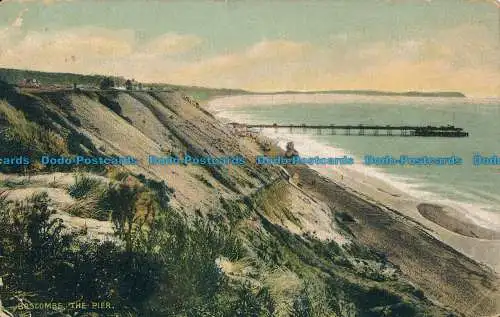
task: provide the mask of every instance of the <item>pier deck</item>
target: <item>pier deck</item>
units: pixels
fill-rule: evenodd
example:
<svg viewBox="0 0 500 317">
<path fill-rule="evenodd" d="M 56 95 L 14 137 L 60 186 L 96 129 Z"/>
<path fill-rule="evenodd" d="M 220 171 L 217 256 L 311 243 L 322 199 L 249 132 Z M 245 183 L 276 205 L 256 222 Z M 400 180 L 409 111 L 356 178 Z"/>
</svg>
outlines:
<svg viewBox="0 0 500 317">
<path fill-rule="evenodd" d="M 229 124 L 234 128 L 239 129 L 266 129 L 270 128 L 279 129 L 287 129 L 291 132 L 298 131 L 306 132 L 310 130 L 315 130 L 318 134 L 322 134 L 324 130 L 332 135 L 336 135 L 338 130 L 343 131 L 343 135 L 376 136 L 398 136 L 431 137 L 468 137 L 469 133 L 460 128 L 454 127 L 453 125 L 441 126 L 410 126 L 402 125 L 398 126 L 390 125 L 337 125 L 333 124 L 327 125 L 295 124 L 245 124 L 233 122 Z"/>
</svg>

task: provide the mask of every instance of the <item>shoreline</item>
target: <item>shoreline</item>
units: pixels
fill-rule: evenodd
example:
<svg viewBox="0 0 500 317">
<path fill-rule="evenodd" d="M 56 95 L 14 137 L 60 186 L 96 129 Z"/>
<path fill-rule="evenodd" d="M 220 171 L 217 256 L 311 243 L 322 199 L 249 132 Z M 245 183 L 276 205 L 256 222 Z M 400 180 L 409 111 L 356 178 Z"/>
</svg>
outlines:
<svg viewBox="0 0 500 317">
<path fill-rule="evenodd" d="M 500 270 L 500 252 L 492 252 L 492 250 L 500 250 L 500 228 L 489 228 L 483 225 L 488 222 L 488 218 L 483 219 L 482 223 L 475 223 L 470 212 L 454 204 L 441 201 L 424 199 L 413 196 L 403 189 L 398 189 L 385 180 L 349 167 L 341 167 L 329 168 L 314 166 L 308 166 L 309 169 L 318 173 L 352 194 L 378 206 L 393 210 L 417 223 L 426 231 L 440 241 L 472 259 L 487 265 L 499 274 Z M 263 101 L 267 97 L 267 104 L 270 105 L 279 100 L 277 103 L 286 103 L 285 100 L 301 100 L 295 102 L 305 102 L 300 95 L 284 96 L 275 95 L 271 96 L 259 96 L 258 100 L 252 96 L 236 96 L 216 98 L 209 101 L 208 110 L 214 113 L 220 119 L 225 119 L 219 116 L 220 112 L 226 110 L 230 101 L 238 101 L 230 105 L 230 110 L 249 105 L 253 102 Z M 318 96 L 309 95 L 309 102 L 318 102 Z M 301 153 L 300 145 L 296 144 L 297 150 Z M 320 101 L 330 97 L 321 96 Z M 265 136 L 276 141 L 276 139 L 269 135 Z M 213 104 L 217 102 L 217 109 Z"/>
<path fill-rule="evenodd" d="M 435 204 L 423 203 L 416 206 L 420 214 L 427 219 L 441 226 L 442 227 L 461 235 L 474 238 L 489 240 L 500 240 L 500 232 L 488 229 L 483 227 L 461 219 L 456 210 L 452 209 L 447 206 L 443 206 Z"/>
</svg>

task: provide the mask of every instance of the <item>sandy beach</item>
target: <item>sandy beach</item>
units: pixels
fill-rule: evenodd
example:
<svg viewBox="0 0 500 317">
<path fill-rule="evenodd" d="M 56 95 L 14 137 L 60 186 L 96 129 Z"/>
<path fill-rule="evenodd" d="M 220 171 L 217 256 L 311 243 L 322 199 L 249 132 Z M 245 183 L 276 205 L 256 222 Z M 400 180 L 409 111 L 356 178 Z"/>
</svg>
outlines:
<svg viewBox="0 0 500 317">
<path fill-rule="evenodd" d="M 495 250 L 500 250 L 500 231 L 485 227 L 471 221 L 466 210 L 462 210 L 458 207 L 446 206 L 436 202 L 422 200 L 410 195 L 400 188 L 396 188 L 378 178 L 365 173 L 361 173 L 351 168 L 341 168 L 333 172 L 321 167 L 311 167 L 348 191 L 370 202 L 396 211 L 419 224 L 435 237 L 468 256 L 491 267 L 498 273 L 500 272 L 500 252 L 491 252 Z"/>
<path fill-rule="evenodd" d="M 459 212 L 446 206 L 435 205 L 433 204 L 423 203 L 416 206 L 420 214 L 427 219 L 449 230 L 462 235 L 475 238 L 490 240 L 500 240 L 500 232 L 483 227 L 470 222 L 463 218 Z"/>
<path fill-rule="evenodd" d="M 311 166 L 309 167 L 340 187 L 366 201 L 396 212 L 410 221 L 414 222 L 425 231 L 451 247 L 474 260 L 485 264 L 499 273 L 500 269 L 500 221 L 500 215 L 478 211 L 472 208 L 465 208 L 461 205 L 450 201 L 435 200 L 429 201 L 414 195 L 403 183 L 399 183 L 395 186 L 385 181 L 383 176 L 366 170 L 361 166 L 339 166 L 331 167 Z M 353 96 L 345 96 L 322 94 L 317 95 L 297 94 L 295 95 L 273 95 L 239 96 L 224 97 L 210 101 L 207 106 L 208 110 L 218 115 L 222 115 L 222 119 L 231 120 L 225 111 L 237 107 L 245 107 L 257 104 L 270 106 L 274 104 L 297 103 L 333 102 L 337 100 L 352 100 Z M 301 136 L 293 136 L 296 147 L 301 155 L 322 154 L 320 153 L 301 153 L 301 145 L 310 144 L 310 140 Z M 493 101 L 489 99 L 474 99 L 475 103 L 479 102 L 486 105 Z M 379 97 L 396 102 L 397 98 L 389 97 Z M 277 140 L 279 146 L 284 147 L 284 140 Z M 369 97 L 355 96 L 356 100 L 363 100 Z M 432 98 L 433 103 L 439 104 L 439 98 Z M 466 98 L 461 102 L 472 102 Z M 415 98 L 416 102 L 423 98 Z M 272 138 L 274 135 L 266 135 Z"/>
</svg>

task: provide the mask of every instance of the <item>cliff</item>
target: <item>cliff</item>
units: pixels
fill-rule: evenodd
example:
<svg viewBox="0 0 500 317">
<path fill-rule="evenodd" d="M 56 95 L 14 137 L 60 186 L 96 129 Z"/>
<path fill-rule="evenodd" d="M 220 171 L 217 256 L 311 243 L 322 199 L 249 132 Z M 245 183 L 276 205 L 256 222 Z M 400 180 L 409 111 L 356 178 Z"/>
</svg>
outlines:
<svg viewBox="0 0 500 317">
<path fill-rule="evenodd" d="M 57 258 L 42 259 L 54 262 L 58 278 L 51 281 L 50 274 L 31 262 L 24 265 L 38 269 L 36 278 L 18 270 L 13 249 L 42 257 L 28 242 L 25 249 L 16 246 L 9 230 L 0 231 L 6 263 L 0 268 L 11 276 L 5 280 L 6 288 L 0 293 L 7 308 L 19 304 L 9 296 L 15 293 L 33 302 L 61 296 L 60 301 L 71 301 L 65 287 L 79 281 L 73 298 L 97 296 L 110 301 L 121 312 L 138 316 L 397 316 L 473 316 L 495 312 L 494 296 L 482 297 L 478 295 L 496 291 L 495 276 L 484 267 L 451 250 L 402 218 L 334 187 L 301 188 L 290 182 L 281 168 L 270 166 L 258 166 L 253 163 L 262 150 L 259 141 L 251 137 L 239 137 L 199 106 L 197 102 L 179 92 L 41 91 L 21 91 L 5 86 L 1 92 L 1 145 L 35 157 L 51 151 L 57 155 L 132 156 L 141 160 L 140 165 L 123 168 L 80 168 L 77 175 L 75 168 L 32 166 L 27 171 L 3 168 L 2 187 L 5 191 L 0 206 L 5 216 L 14 214 L 18 208 L 7 201 L 26 199 L 40 214 L 49 213 L 74 231 L 111 244 L 104 262 L 92 262 L 93 267 L 82 281 L 73 273 L 88 264 L 77 253 L 98 255 L 89 251 L 100 246 L 69 248 Z M 164 166 L 147 164 L 147 156 L 183 156 L 187 153 L 194 156 L 243 156 L 249 164 L 217 166 L 177 165 Z M 388 253 L 387 244 L 402 238 L 409 246 L 405 261 Z M 448 265 L 437 290 L 431 278 L 437 278 L 437 273 L 418 275 L 415 271 L 427 272 L 427 265 Z M 298 171 L 306 179 L 327 182 L 304 166 Z M 365 231 L 358 221 L 368 214 L 383 220 L 379 222 L 363 220 Z M 15 222 L 6 216 L 2 218 L 4 228 Z M 388 223 L 398 231 L 396 236 L 383 227 Z M 127 193 L 134 188 L 146 188 L 134 196 Z M 122 213 L 133 204 L 130 217 Z M 31 283 L 21 282 L 12 276 L 22 277 Z M 47 192 L 46 196 L 31 196 L 37 192 Z M 76 311 L 67 307 L 58 314 Z M 479 300 L 482 305 L 472 307 Z"/>
</svg>

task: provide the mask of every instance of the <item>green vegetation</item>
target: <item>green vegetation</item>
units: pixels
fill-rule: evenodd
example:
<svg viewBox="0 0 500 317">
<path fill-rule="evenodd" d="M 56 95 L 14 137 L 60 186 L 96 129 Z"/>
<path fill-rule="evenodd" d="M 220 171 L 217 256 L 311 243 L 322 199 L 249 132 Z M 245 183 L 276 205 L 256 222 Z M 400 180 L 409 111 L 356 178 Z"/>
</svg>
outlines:
<svg viewBox="0 0 500 317">
<path fill-rule="evenodd" d="M 234 260 L 241 257 L 241 248 L 231 232 L 223 228 L 216 229 L 200 219 L 188 224 L 184 218 L 171 210 L 164 210 L 146 230 L 134 232 L 135 243 L 131 249 L 123 248 L 121 242 L 102 242 L 83 240 L 76 234 L 67 232 L 62 223 L 48 207 L 49 200 L 46 194 L 38 194 L 23 202 L 17 203 L 6 202 L 4 195 L 0 203 L 0 241 L 2 261 L 0 265 L 5 287 L 0 295 L 7 309 L 14 312 L 20 301 L 29 302 L 53 301 L 64 302 L 105 300 L 112 303 L 114 314 L 134 316 L 201 316 L 201 312 L 211 315 L 232 316 L 228 309 L 241 306 L 237 302 L 245 302 L 246 293 L 233 297 L 235 291 L 218 267 L 215 260 L 221 255 Z M 54 312 L 53 316 L 62 316 L 67 313 L 73 314 L 79 310 L 67 308 L 62 311 Z"/>
<path fill-rule="evenodd" d="M 108 184 L 99 179 L 95 175 L 84 173 L 76 173 L 74 177 L 75 181 L 67 189 L 69 195 L 77 200 L 75 203 L 67 207 L 65 211 L 76 216 L 93 218 L 100 220 L 130 220 L 129 225 L 138 221 L 138 217 L 142 217 L 143 224 L 153 218 L 155 210 L 167 208 L 172 190 L 167 187 L 165 183 L 147 179 L 142 175 L 134 176 L 127 172 L 113 171 L 114 178 Z M 114 222 L 120 234 L 124 235 L 124 229 L 119 222 Z"/>
<path fill-rule="evenodd" d="M 30 184 L 30 182 L 26 179 L 20 180 L 13 180 L 8 179 L 0 181 L 0 188 L 14 189 L 17 188 L 25 188 L 29 186 Z"/>
<path fill-rule="evenodd" d="M 287 182 L 283 181 L 278 182 L 270 186 L 264 191 L 258 192 L 255 198 L 255 201 L 257 205 L 257 208 L 261 209 L 266 216 L 270 219 L 277 220 L 284 222 L 288 221 L 300 228 L 301 226 L 299 219 L 291 212 L 287 206 L 286 202 L 289 192 L 289 186 Z"/>
<path fill-rule="evenodd" d="M 360 316 L 424 316 L 430 312 L 422 292 L 394 278 L 386 278 L 380 270 L 386 263 L 383 256 L 358 245 L 340 246 L 333 241 L 323 242 L 311 236 L 301 237 L 271 223 L 257 209 L 260 203 L 220 200 L 231 221 L 208 220 L 198 217 L 186 217 L 171 209 L 162 197 L 170 193 L 165 184 L 147 180 L 142 176 L 125 175 L 107 185 L 87 175 L 77 174 L 73 185 L 67 189 L 81 203 L 99 196 L 101 201 L 93 207 L 109 211 L 115 230 L 115 239 L 108 241 L 89 240 L 80 232 L 69 232 L 49 207 L 50 201 L 47 194 L 38 194 L 22 202 L 9 202 L 0 194 L 0 268 L 6 287 L 1 291 L 0 296 L 8 310 L 14 313 L 20 302 L 37 302 L 50 301 L 65 302 L 102 300 L 112 303 L 112 312 L 124 316 Z M 356 262 L 376 263 L 372 270 L 384 278 L 363 274 Z M 54 317 L 77 313 L 78 309 L 67 308 L 52 312 Z M 261 228 L 257 230 L 245 224 L 251 218 L 261 223 Z M 238 266 L 242 272 L 236 280 L 232 275 Z"/>
<path fill-rule="evenodd" d="M 74 183 L 67 187 L 68 194 L 76 200 L 76 202 L 66 207 L 64 211 L 75 216 L 91 218 L 102 220 L 109 220 L 110 216 L 110 212 L 107 208 L 108 189 L 105 183 L 95 177 L 82 173 L 76 173 L 74 177 L 75 179 Z"/>
<path fill-rule="evenodd" d="M 20 93 L 8 89 L 0 92 L 0 144 L 3 156 L 24 156 L 32 158 L 30 166 L 20 165 L 0 165 L 0 171 L 9 173 L 18 172 L 63 171 L 68 171 L 73 168 L 67 165 L 49 166 L 44 166 L 38 161 L 42 155 L 63 156 L 96 154 L 100 152 L 95 146 L 90 138 L 68 123 L 72 120 L 71 113 L 71 104 L 62 93 L 54 93 L 55 100 L 46 100 L 28 94 Z M 103 166 L 87 166 L 83 169 L 95 171 L 104 171 Z M 68 114 L 53 106 L 53 102 L 61 103 L 63 107 L 67 108 Z M 4 96 L 8 100 L 3 100 Z"/>
<path fill-rule="evenodd" d="M 44 128 L 32 121 L 28 121 L 22 112 L 12 107 L 4 101 L 0 101 L 0 123 L 2 123 L 3 131 L 0 135 L 0 148 L 7 149 L 8 153 L 4 151 L 4 155 L 38 157 L 46 153 L 52 153 L 55 155 L 62 155 L 68 153 L 67 145 L 64 139 L 54 132 Z M 3 171 L 14 171 L 20 167 L 14 167 L 3 165 L 1 167 Z M 40 169 L 40 165 L 34 164 L 33 169 Z"/>
<path fill-rule="evenodd" d="M 75 180 L 74 184 L 70 185 L 68 189 L 68 193 L 75 199 L 80 199 L 94 193 L 98 192 L 100 187 L 102 186 L 102 182 L 100 180 L 96 179 L 84 174 L 75 174 Z"/>
<path fill-rule="evenodd" d="M 114 87 L 115 85 L 115 81 L 110 77 L 105 77 L 99 84 L 99 88 L 103 90 L 109 89 Z"/>
<path fill-rule="evenodd" d="M 203 183 L 208 187 L 213 188 L 214 186 L 206 179 L 204 175 L 198 174 L 197 173 L 194 177 L 199 180 Z"/>
<path fill-rule="evenodd" d="M 57 155 L 63 154 L 67 152 L 67 147 L 64 139 L 52 131 L 46 129 L 33 122 L 27 120 L 22 112 L 10 106 L 5 101 L 0 101 L 0 118 L 6 125 L 6 129 L 3 136 L 2 145 L 9 149 L 13 153 L 20 155 L 28 154 L 26 152 L 43 153 L 53 153 Z"/>
<path fill-rule="evenodd" d="M 222 207 L 221 214 L 224 215 L 231 225 L 235 225 L 239 222 L 249 217 L 252 213 L 251 207 L 247 206 L 243 201 L 239 200 L 227 200 L 221 197 L 220 202 Z"/>
<path fill-rule="evenodd" d="M 352 263 L 363 259 L 357 256 L 367 256 L 363 251 L 360 255 L 357 250 L 346 250 L 332 241 L 326 243 L 310 237 L 305 239 L 269 222 L 265 218 L 261 218 L 266 231 L 269 235 L 263 236 L 248 232 L 250 241 L 257 255 L 261 258 L 262 264 L 270 267 L 283 265 L 297 276 L 301 285 L 299 293 L 291 296 L 293 303 L 280 308 L 289 311 L 291 316 L 402 316 L 406 317 L 419 316 L 447 316 L 444 311 L 429 309 L 430 304 L 413 294 L 419 293 L 409 285 L 408 292 L 401 292 L 402 286 L 406 283 L 389 278 L 381 279 L 361 274 Z M 278 304 L 286 300 L 285 294 L 278 295 L 273 298 Z M 385 266 L 384 262 L 376 262 L 380 271 L 380 265 Z M 289 277 L 283 280 L 289 283 L 293 280 Z M 278 283 L 274 279 L 271 285 Z"/>
<path fill-rule="evenodd" d="M 0 68 L 0 80 L 4 81 L 11 84 L 16 84 L 26 78 L 34 78 L 41 82 L 44 85 L 63 85 L 68 87 L 72 87 L 74 83 L 84 85 L 98 87 L 102 81 L 109 77 L 100 75 L 85 75 L 69 73 L 61 73 L 45 72 L 26 70 Z M 111 77 L 113 80 L 118 82 L 125 81 L 125 79 L 121 77 Z"/>
</svg>

